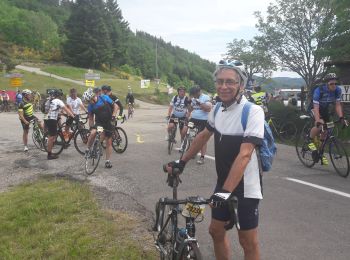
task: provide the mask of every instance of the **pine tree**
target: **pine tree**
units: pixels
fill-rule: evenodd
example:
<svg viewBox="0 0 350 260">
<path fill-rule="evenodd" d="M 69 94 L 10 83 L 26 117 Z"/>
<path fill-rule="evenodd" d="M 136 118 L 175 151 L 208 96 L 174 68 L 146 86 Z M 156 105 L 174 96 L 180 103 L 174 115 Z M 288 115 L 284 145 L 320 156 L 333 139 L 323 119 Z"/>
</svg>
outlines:
<svg viewBox="0 0 350 260">
<path fill-rule="evenodd" d="M 64 46 L 64 52 L 66 60 L 73 65 L 89 68 L 99 68 L 102 64 L 107 62 L 110 60 L 112 49 L 107 25 L 106 25 L 104 16 L 105 12 L 105 6 L 103 0 L 77 0 L 75 4 L 73 4 L 71 14 L 66 24 L 66 32 L 67 40 Z"/>
</svg>

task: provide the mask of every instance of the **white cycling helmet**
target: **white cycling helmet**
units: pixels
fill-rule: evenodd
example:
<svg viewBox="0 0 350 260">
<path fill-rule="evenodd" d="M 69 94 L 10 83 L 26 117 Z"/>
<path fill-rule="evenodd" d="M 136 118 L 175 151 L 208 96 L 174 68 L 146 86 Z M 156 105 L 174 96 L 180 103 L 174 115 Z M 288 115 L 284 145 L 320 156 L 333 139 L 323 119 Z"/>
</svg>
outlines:
<svg viewBox="0 0 350 260">
<path fill-rule="evenodd" d="M 221 69 L 225 68 L 227 69 L 231 69 L 237 72 L 239 75 L 243 82 L 243 86 L 246 87 L 248 79 L 248 77 L 246 71 L 245 71 L 243 63 L 237 60 L 222 60 L 217 64 L 215 72 L 213 74 L 214 78 L 215 78 L 218 72 L 222 70 Z"/>
<path fill-rule="evenodd" d="M 84 101 L 90 101 L 93 96 L 95 95 L 92 89 L 90 88 L 84 92 L 82 97 Z"/>
<path fill-rule="evenodd" d="M 24 89 L 22 92 L 23 96 L 24 95 L 32 94 L 32 91 L 28 89 Z"/>
</svg>

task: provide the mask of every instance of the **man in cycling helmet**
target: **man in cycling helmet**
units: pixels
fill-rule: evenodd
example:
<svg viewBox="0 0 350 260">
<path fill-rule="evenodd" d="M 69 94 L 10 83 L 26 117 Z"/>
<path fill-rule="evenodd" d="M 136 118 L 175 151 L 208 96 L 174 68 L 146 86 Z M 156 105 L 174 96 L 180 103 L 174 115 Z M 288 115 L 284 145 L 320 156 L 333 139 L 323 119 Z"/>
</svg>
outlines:
<svg viewBox="0 0 350 260">
<path fill-rule="evenodd" d="M 186 95 L 186 89 L 183 87 L 179 87 L 177 90 L 178 94 L 173 97 L 170 103 L 168 110 L 168 114 L 167 118 L 169 119 L 168 128 L 167 126 L 168 135 L 166 136 L 166 140 L 168 140 L 168 137 L 170 132 L 175 126 L 174 118 L 178 118 L 179 122 L 179 126 L 181 138 L 181 143 L 184 138 L 186 134 L 187 130 L 187 128 L 185 125 L 185 120 L 187 120 L 189 115 L 188 110 L 188 109 L 190 102 L 189 98 Z"/>
<path fill-rule="evenodd" d="M 109 96 L 112 100 L 118 107 L 119 115 L 118 114 L 118 119 L 121 119 L 123 114 L 123 106 L 120 100 L 117 96 L 112 93 L 112 90 L 110 86 L 104 85 L 101 88 L 103 96 L 104 95 L 105 95 Z M 113 106 L 110 107 L 113 109 Z"/>
<path fill-rule="evenodd" d="M 130 86 L 128 86 L 128 93 L 126 97 L 126 102 L 127 106 L 129 104 L 133 106 L 135 101 L 135 99 L 133 95 L 132 90 Z"/>
<path fill-rule="evenodd" d="M 168 163 L 167 171 L 170 175 L 175 170 L 181 173 L 187 163 L 214 134 L 215 150 L 215 160 L 217 175 L 217 181 L 214 185 L 214 191 L 211 198 L 213 202 L 212 215 L 209 232 L 213 240 L 216 259 L 232 259 L 229 237 L 224 226 L 232 219 L 226 200 L 232 196 L 236 196 L 238 200 L 238 214 L 240 227 L 238 231 L 239 241 L 244 251 L 245 259 L 259 259 L 260 255 L 259 251 L 258 236 L 259 202 L 262 197 L 261 175 L 259 169 L 258 157 L 255 148 L 263 143 L 264 131 L 264 111 L 260 106 L 253 104 L 250 108 L 245 129 L 241 123 L 243 108 L 248 102 L 243 93 L 247 80 L 247 76 L 243 69 L 235 62 L 221 61 L 217 66 L 214 74 L 214 78 L 217 92 L 222 102 L 216 104 L 209 114 L 205 129 L 197 135 L 189 149 L 184 155 L 181 160 Z M 219 203 L 223 207 L 215 207 Z"/>
<path fill-rule="evenodd" d="M 34 115 L 34 110 L 33 105 L 31 102 L 32 94 L 31 90 L 25 88 L 22 92 L 22 100 L 18 105 L 18 112 L 20 121 L 22 125 L 23 131 L 23 136 L 24 152 L 28 151 L 28 145 L 27 147 L 28 139 L 28 135 L 29 131 L 30 121 L 35 120 L 39 120 Z M 39 125 L 42 129 L 43 127 L 41 121 L 40 123 L 39 121 Z"/>
<path fill-rule="evenodd" d="M 315 126 L 311 129 L 309 139 L 309 143 L 308 148 L 312 151 L 316 151 L 317 149 L 316 145 L 314 144 L 313 139 L 320 134 L 321 128 L 323 124 L 330 121 L 330 106 L 335 104 L 335 109 L 336 113 L 341 121 L 343 125 L 348 125 L 348 123 L 344 116 L 341 104 L 341 88 L 337 84 L 338 79 L 336 73 L 328 73 L 324 78 L 324 84 L 316 88 L 315 89 L 313 94 L 312 107 L 311 111 L 312 111 L 315 121 Z M 328 161 L 325 155 L 321 159 L 321 165 L 328 165 Z"/>
<path fill-rule="evenodd" d="M 50 160 L 57 159 L 59 155 L 52 154 L 52 149 L 57 136 L 58 120 L 59 114 L 62 109 L 67 115 L 74 119 L 74 115 L 68 107 L 64 103 L 60 98 L 63 94 L 61 90 L 53 89 L 49 91 L 50 98 L 46 101 L 45 106 L 45 110 L 47 113 L 44 118 L 44 123 L 46 128 L 48 132 L 48 136 L 47 151 L 48 152 L 47 159 Z"/>
<path fill-rule="evenodd" d="M 194 124 L 197 128 L 199 133 L 204 130 L 208 119 L 208 115 L 210 111 L 212 106 L 210 97 L 202 92 L 200 88 L 201 87 L 195 86 L 190 89 L 191 103 L 189 108 L 189 112 L 191 112 L 191 117 L 190 122 L 193 122 Z M 201 153 L 200 157 L 196 164 L 203 164 L 205 155 L 206 153 L 207 145 L 205 142 L 201 148 L 200 153 L 201 151 Z"/>
<path fill-rule="evenodd" d="M 86 151 L 85 156 L 89 156 L 89 150 L 94 140 L 96 133 L 97 126 L 103 127 L 104 131 L 102 135 L 102 140 L 106 138 L 106 155 L 105 168 L 112 168 L 112 163 L 111 165 L 110 159 L 112 151 L 112 135 L 114 128 L 112 122 L 116 120 L 116 116 L 118 109 L 117 105 L 113 101 L 109 96 L 105 95 L 100 95 L 100 91 L 99 87 L 94 89 L 90 89 L 84 92 L 83 97 L 84 100 L 89 102 L 88 109 L 89 121 L 89 125 L 91 129 L 90 135 L 88 139 L 88 148 Z"/>
</svg>

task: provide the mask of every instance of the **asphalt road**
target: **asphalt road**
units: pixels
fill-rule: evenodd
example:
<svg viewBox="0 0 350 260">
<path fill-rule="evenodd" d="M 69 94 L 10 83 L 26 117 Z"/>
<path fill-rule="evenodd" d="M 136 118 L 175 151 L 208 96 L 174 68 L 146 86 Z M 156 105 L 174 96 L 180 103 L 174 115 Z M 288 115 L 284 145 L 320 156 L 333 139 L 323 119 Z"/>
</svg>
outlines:
<svg viewBox="0 0 350 260">
<path fill-rule="evenodd" d="M 349 227 L 350 211 L 350 180 L 338 176 L 331 167 L 316 166 L 312 169 L 305 168 L 298 160 L 294 147 L 278 145 L 278 154 L 273 166 L 273 170 L 264 175 L 264 198 L 260 205 L 260 217 L 259 238 L 261 246 L 262 259 L 349 259 L 350 247 L 350 231 Z M 0 113 L 0 145 L 0 151 L 0 190 L 40 174 L 70 175 L 74 178 L 88 181 L 93 185 L 124 196 L 115 196 L 107 203 L 116 209 L 120 203 L 124 209 L 128 209 L 128 203 L 123 203 L 125 195 L 134 199 L 139 206 L 153 212 L 155 202 L 161 197 L 171 197 L 171 190 L 165 183 L 166 177 L 162 171 L 162 164 L 178 158 L 177 150 L 169 156 L 166 149 L 165 134 L 165 123 L 166 107 L 139 102 L 140 108 L 135 110 L 135 117 L 122 125 L 128 133 L 129 143 L 127 151 L 123 155 L 112 154 L 113 169 L 104 169 L 102 163 L 92 177 L 85 177 L 83 170 L 83 158 L 71 147 L 63 152 L 59 160 L 47 161 L 44 153 L 38 151 L 31 145 L 31 150 L 26 154 L 22 153 L 21 130 L 17 115 Z M 179 199 L 192 195 L 210 196 L 215 185 L 216 177 L 214 160 L 207 158 L 204 165 L 198 166 L 193 159 L 186 167 L 179 190 Z M 210 210 L 207 209 L 204 221 L 196 226 L 200 246 L 204 259 L 214 259 L 211 239 L 207 231 L 210 219 Z M 243 254 L 237 239 L 237 233 L 234 229 L 231 234 L 234 259 L 243 259 Z M 208 155 L 214 156 L 212 139 L 208 147 Z"/>
</svg>

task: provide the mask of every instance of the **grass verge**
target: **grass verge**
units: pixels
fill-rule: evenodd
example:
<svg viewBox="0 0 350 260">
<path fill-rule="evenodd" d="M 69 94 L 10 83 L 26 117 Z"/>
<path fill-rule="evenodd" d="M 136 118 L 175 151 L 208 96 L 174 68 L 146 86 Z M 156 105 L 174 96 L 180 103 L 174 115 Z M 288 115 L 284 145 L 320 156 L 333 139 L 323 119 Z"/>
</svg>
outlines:
<svg viewBox="0 0 350 260">
<path fill-rule="evenodd" d="M 91 193 L 88 186 L 64 180 L 40 180 L 34 183 L 22 185 L 0 195 L 0 259 L 44 259 L 48 258 L 57 259 L 156 259 L 156 254 L 152 247 L 145 247 L 152 237 L 138 237 L 133 232 L 142 224 L 135 218 L 121 212 L 107 212 L 100 210 Z"/>
</svg>

